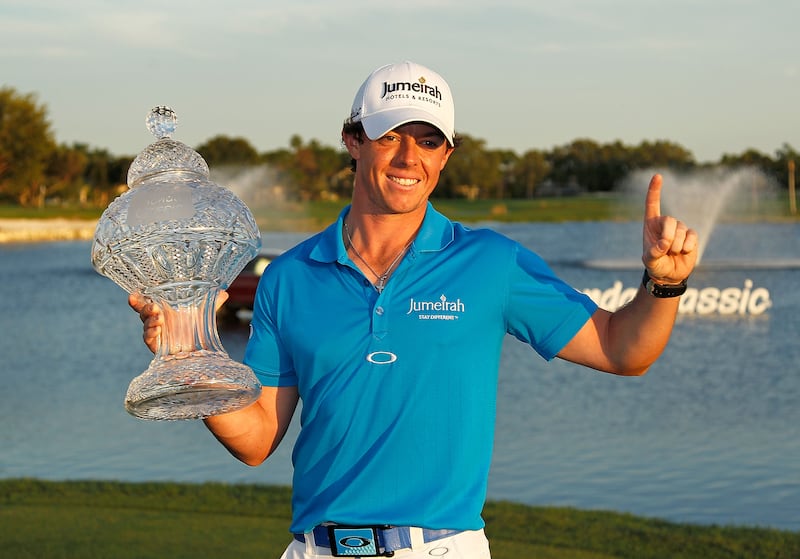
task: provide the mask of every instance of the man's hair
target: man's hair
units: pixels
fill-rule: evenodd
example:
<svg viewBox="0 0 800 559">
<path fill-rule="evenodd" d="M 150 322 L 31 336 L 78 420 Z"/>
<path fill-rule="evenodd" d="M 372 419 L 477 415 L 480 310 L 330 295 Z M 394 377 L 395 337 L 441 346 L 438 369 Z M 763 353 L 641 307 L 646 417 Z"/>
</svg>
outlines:
<svg viewBox="0 0 800 559">
<path fill-rule="evenodd" d="M 362 122 L 351 122 L 349 118 L 343 123 L 342 134 L 343 135 L 353 136 L 358 143 L 363 143 L 366 137 L 367 138 Z M 453 140 L 453 147 L 456 148 L 462 143 L 461 135 L 455 134 Z M 351 158 L 350 167 L 354 173 L 356 169 L 356 160 Z"/>
</svg>

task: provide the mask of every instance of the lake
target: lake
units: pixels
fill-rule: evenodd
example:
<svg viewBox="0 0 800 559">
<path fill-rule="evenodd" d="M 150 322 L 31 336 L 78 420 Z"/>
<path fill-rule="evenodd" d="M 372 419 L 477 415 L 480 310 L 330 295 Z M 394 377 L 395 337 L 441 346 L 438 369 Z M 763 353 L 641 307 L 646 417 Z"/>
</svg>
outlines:
<svg viewBox="0 0 800 559">
<path fill-rule="evenodd" d="M 800 224 L 718 225 L 700 266 L 691 279 L 692 301 L 683 309 L 666 352 L 645 377 L 621 378 L 591 371 L 563 362 L 544 363 L 531 349 L 509 337 L 505 343 L 500 377 L 496 445 L 489 485 L 489 499 L 618 511 L 682 522 L 766 526 L 800 531 L 800 295 L 796 289 L 800 282 Z M 147 367 L 152 356 L 141 342 L 141 323 L 118 286 L 94 272 L 89 261 L 89 241 L 0 245 L 0 319 L 3 390 L 0 394 L 0 477 L 11 478 L 207 481 L 290 484 L 292 429 L 275 456 L 256 469 L 239 464 L 208 434 L 201 422 L 147 422 L 130 417 L 121 405 L 129 382 Z M 541 253 L 568 282 L 617 304 L 625 290 L 635 288 L 641 279 L 639 223 L 493 224 L 493 227 Z M 233 358 L 241 359 L 247 339 L 246 323 L 221 327 L 222 342 Z M 264 246 L 288 248 L 306 235 L 264 233 Z"/>
</svg>

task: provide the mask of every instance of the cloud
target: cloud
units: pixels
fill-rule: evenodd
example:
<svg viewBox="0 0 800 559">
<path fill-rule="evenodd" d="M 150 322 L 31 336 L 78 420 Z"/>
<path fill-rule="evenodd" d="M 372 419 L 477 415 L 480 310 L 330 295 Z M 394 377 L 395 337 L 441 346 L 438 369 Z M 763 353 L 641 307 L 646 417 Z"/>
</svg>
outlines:
<svg viewBox="0 0 800 559">
<path fill-rule="evenodd" d="M 94 33 L 102 37 L 107 41 L 136 48 L 173 48 L 180 42 L 181 36 L 180 27 L 170 25 L 171 15 L 164 11 L 123 10 L 119 11 L 94 13 L 87 18 L 87 27 Z"/>
</svg>

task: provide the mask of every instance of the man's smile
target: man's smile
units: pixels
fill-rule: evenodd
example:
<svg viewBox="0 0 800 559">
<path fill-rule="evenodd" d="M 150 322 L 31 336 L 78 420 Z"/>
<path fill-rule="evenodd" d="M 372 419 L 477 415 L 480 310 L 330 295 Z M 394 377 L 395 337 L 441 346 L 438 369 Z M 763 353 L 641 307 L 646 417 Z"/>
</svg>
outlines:
<svg viewBox="0 0 800 559">
<path fill-rule="evenodd" d="M 405 178 L 393 176 L 389 175 L 387 178 L 392 181 L 397 183 L 403 186 L 412 186 L 420 182 L 419 179 L 409 178 Z"/>
</svg>

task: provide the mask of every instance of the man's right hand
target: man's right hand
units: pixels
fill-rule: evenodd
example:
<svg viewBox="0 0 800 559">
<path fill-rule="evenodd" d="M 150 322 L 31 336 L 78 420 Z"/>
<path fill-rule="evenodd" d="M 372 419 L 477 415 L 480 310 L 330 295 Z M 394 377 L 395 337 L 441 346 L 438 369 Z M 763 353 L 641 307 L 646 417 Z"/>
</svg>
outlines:
<svg viewBox="0 0 800 559">
<path fill-rule="evenodd" d="M 160 307 L 151 300 L 140 293 L 131 293 L 128 298 L 128 302 L 132 309 L 138 313 L 143 324 L 143 340 L 146 346 L 155 354 L 159 347 L 162 328 L 164 325 L 164 315 Z"/>
<path fill-rule="evenodd" d="M 158 350 L 160 343 L 162 329 L 164 325 L 164 314 L 160 306 L 140 293 L 133 293 L 129 295 L 128 302 L 132 309 L 138 313 L 143 324 L 143 340 L 146 346 L 155 354 Z M 217 294 L 216 303 L 216 312 L 224 303 L 228 297 L 227 291 L 221 291 Z"/>
</svg>

